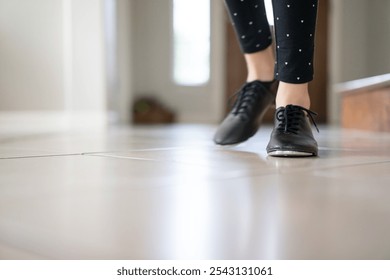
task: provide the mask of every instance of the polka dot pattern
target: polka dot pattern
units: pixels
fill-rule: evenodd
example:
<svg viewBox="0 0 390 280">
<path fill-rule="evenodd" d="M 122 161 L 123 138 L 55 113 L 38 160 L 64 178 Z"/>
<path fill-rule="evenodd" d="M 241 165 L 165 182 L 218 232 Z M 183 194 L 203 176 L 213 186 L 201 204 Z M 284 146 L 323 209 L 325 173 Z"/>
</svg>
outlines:
<svg viewBox="0 0 390 280">
<path fill-rule="evenodd" d="M 252 53 L 260 51 L 271 45 L 272 39 L 270 28 L 266 16 L 265 6 L 263 0 L 225 0 L 226 6 L 230 16 L 230 18 L 235 30 L 243 53 Z"/>
<path fill-rule="evenodd" d="M 315 29 L 317 13 L 318 0 L 272 0 L 274 12 L 275 24 L 276 53 L 275 70 L 275 76 L 278 80 L 290 83 L 305 83 L 313 79 L 313 63 L 314 47 Z M 243 53 L 252 53 L 260 51 L 268 47 L 272 42 L 272 38 L 269 25 L 267 19 L 263 0 L 225 0 L 226 6 L 228 11 Z"/>
<path fill-rule="evenodd" d="M 313 79 L 313 72 L 314 38 L 317 12 L 318 0 L 273 0 L 274 16 L 280 20 L 275 21 L 275 37 L 277 46 L 276 59 L 278 62 L 275 68 L 275 73 L 278 73 L 278 80 L 290 83 L 305 83 Z"/>
</svg>

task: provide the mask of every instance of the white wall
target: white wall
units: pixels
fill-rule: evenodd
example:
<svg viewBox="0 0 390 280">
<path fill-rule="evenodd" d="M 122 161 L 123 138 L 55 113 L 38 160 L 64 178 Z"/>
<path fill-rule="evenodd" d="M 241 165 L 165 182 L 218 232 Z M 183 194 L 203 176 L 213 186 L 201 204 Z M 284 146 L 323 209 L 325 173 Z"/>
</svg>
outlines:
<svg viewBox="0 0 390 280">
<path fill-rule="evenodd" d="M 70 44 L 66 41 L 64 42 L 65 48 L 72 47 L 68 52 L 72 55 L 64 59 L 64 64 L 69 64 L 70 70 L 69 75 L 71 75 L 71 91 L 67 93 L 70 97 L 67 106 L 67 110 L 78 111 L 89 111 L 100 112 L 106 110 L 106 79 L 104 40 L 104 24 L 103 1 L 99 0 L 84 0 L 80 1 L 74 0 L 62 0 L 69 3 L 64 9 L 70 8 L 70 14 L 64 13 L 70 18 L 64 19 L 65 23 L 71 25 L 71 33 L 65 40 L 71 40 Z"/>
<path fill-rule="evenodd" d="M 0 110 L 14 111 L 39 110 L 64 110 L 63 53 L 62 42 L 63 36 L 62 2 L 58 0 L 33 0 L 29 1 L 19 0 L 0 0 Z"/>
<path fill-rule="evenodd" d="M 172 98 L 169 72 L 159 66 L 170 64 L 169 40 L 170 10 L 169 0 L 0 0 L 0 122 L 11 122 L 16 119 L 11 116 L 22 116 L 23 120 L 34 115 L 47 119 L 46 111 L 51 116 L 69 117 L 80 115 L 89 115 L 91 121 L 104 121 L 107 108 L 120 113 L 118 118 L 126 122 L 130 119 L 132 92 L 158 92 L 164 101 L 176 108 L 187 111 L 203 104 L 186 102 L 186 95 L 175 95 L 179 98 Z M 333 86 L 338 83 L 356 79 L 390 72 L 390 16 L 390 0 L 332 0 L 330 15 L 330 85 L 329 114 L 331 122 L 337 123 L 339 116 L 339 97 Z M 211 74 L 217 76 L 212 85 L 209 110 L 217 112 L 216 118 L 220 117 L 218 113 L 224 105 L 219 101 L 223 99 L 223 46 L 224 42 L 222 36 L 215 39 L 213 52 L 214 68 Z M 116 41 L 112 50 L 116 52 L 111 70 L 107 67 L 106 59 L 107 55 L 104 24 L 105 17 L 104 8 L 105 1 L 114 1 L 116 6 Z M 214 35 L 224 30 L 223 22 L 224 10 L 218 8 L 220 1 L 212 1 L 218 17 L 213 17 Z M 110 70 L 114 71 L 111 81 L 107 79 Z M 107 103 L 108 96 L 114 96 L 111 105 Z"/>
<path fill-rule="evenodd" d="M 133 40 L 133 17 L 132 13 L 133 1 L 125 0 L 104 0 L 105 6 L 105 38 L 107 94 L 107 107 L 109 111 L 110 121 L 117 123 L 130 123 L 132 117 L 131 112 L 133 76 L 132 68 Z"/>
<path fill-rule="evenodd" d="M 54 126 L 73 121 L 77 124 L 88 122 L 95 124 L 105 122 L 107 92 L 105 43 L 104 38 L 104 0 L 0 0 L 0 122 L 6 122 L 10 124 L 14 121 L 30 121 L 35 118 L 37 123 L 41 120 L 50 123 Z"/>
<path fill-rule="evenodd" d="M 118 75 L 117 88 L 117 106 L 115 110 L 118 114 L 119 120 L 122 123 L 130 123 L 132 116 L 132 106 L 134 86 L 134 74 L 136 69 L 134 69 L 134 46 L 135 42 L 134 37 L 134 6 L 134 1 L 124 0 L 116 0 L 117 4 L 117 71 Z"/>
<path fill-rule="evenodd" d="M 390 1 L 386 0 L 370 0 L 366 11 L 368 14 L 368 19 L 371 24 L 368 24 L 367 53 L 368 72 L 373 76 L 390 73 L 390 57 L 389 53 L 390 47 Z"/>
</svg>

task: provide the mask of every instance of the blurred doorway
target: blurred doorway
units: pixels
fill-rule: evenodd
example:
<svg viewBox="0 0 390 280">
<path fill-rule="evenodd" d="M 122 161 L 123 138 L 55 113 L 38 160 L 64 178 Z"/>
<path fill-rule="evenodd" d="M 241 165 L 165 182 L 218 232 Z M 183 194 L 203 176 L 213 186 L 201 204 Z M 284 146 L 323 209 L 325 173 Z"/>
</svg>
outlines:
<svg viewBox="0 0 390 280">
<path fill-rule="evenodd" d="M 224 30 L 224 9 L 222 1 L 200 0 L 189 0 L 185 1 L 179 0 L 133 0 L 133 74 L 134 94 L 135 98 L 142 96 L 150 96 L 155 97 L 169 108 L 175 112 L 179 122 L 197 122 L 214 123 L 218 121 L 223 113 L 224 79 L 224 60 L 225 56 L 223 51 L 225 47 Z"/>
</svg>

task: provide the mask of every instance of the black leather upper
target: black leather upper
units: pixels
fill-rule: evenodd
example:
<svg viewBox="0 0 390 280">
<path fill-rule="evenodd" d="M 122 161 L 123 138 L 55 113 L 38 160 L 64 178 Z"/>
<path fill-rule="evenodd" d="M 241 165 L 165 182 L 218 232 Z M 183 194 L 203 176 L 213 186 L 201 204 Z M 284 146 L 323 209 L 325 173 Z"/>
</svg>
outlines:
<svg viewBox="0 0 390 280">
<path fill-rule="evenodd" d="M 252 81 L 254 82 L 246 83 L 236 94 L 237 98 L 230 112 L 219 126 L 214 137 L 214 143 L 221 145 L 225 145 L 236 144 L 245 141 L 256 133 L 261 123 L 263 117 L 265 113 L 274 100 L 275 96 L 271 93 L 269 88 L 272 83 L 263 83 L 259 81 Z"/>
<path fill-rule="evenodd" d="M 300 152 L 314 155 L 318 155 L 318 145 L 313 135 L 309 118 L 311 118 L 315 124 L 312 116 L 317 114 L 300 106 L 288 105 L 285 107 L 281 107 L 276 110 L 275 117 L 275 126 L 271 134 L 270 140 L 266 150 L 269 153 L 277 151 L 283 152 L 284 151 Z M 317 125 L 316 127 L 318 131 Z"/>
</svg>

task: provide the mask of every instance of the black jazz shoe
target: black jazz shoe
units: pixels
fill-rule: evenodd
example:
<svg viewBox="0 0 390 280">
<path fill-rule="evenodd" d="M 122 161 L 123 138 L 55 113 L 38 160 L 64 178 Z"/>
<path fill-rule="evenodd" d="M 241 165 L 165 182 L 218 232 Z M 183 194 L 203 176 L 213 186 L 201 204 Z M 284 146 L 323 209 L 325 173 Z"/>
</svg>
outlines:
<svg viewBox="0 0 390 280">
<path fill-rule="evenodd" d="M 256 80 L 256 81 L 245 83 L 241 89 L 235 94 L 237 97 L 232 109 L 220 125 L 214 137 L 214 143 L 221 145 L 228 145 L 237 144 L 246 140 L 256 133 L 261 123 L 263 117 L 270 105 L 274 102 L 275 96 L 270 90 L 273 82 L 263 82 Z"/>
<path fill-rule="evenodd" d="M 318 131 L 317 127 L 312 116 L 317 114 L 307 109 L 300 106 L 288 105 L 285 107 L 281 107 L 276 110 L 275 117 L 275 126 L 271 134 L 270 140 L 266 150 L 269 156 L 285 156 L 289 157 L 310 156 L 316 156 L 318 153 L 318 146 L 316 141 L 313 136 L 311 126 L 309 119 L 310 118 Z"/>
</svg>

